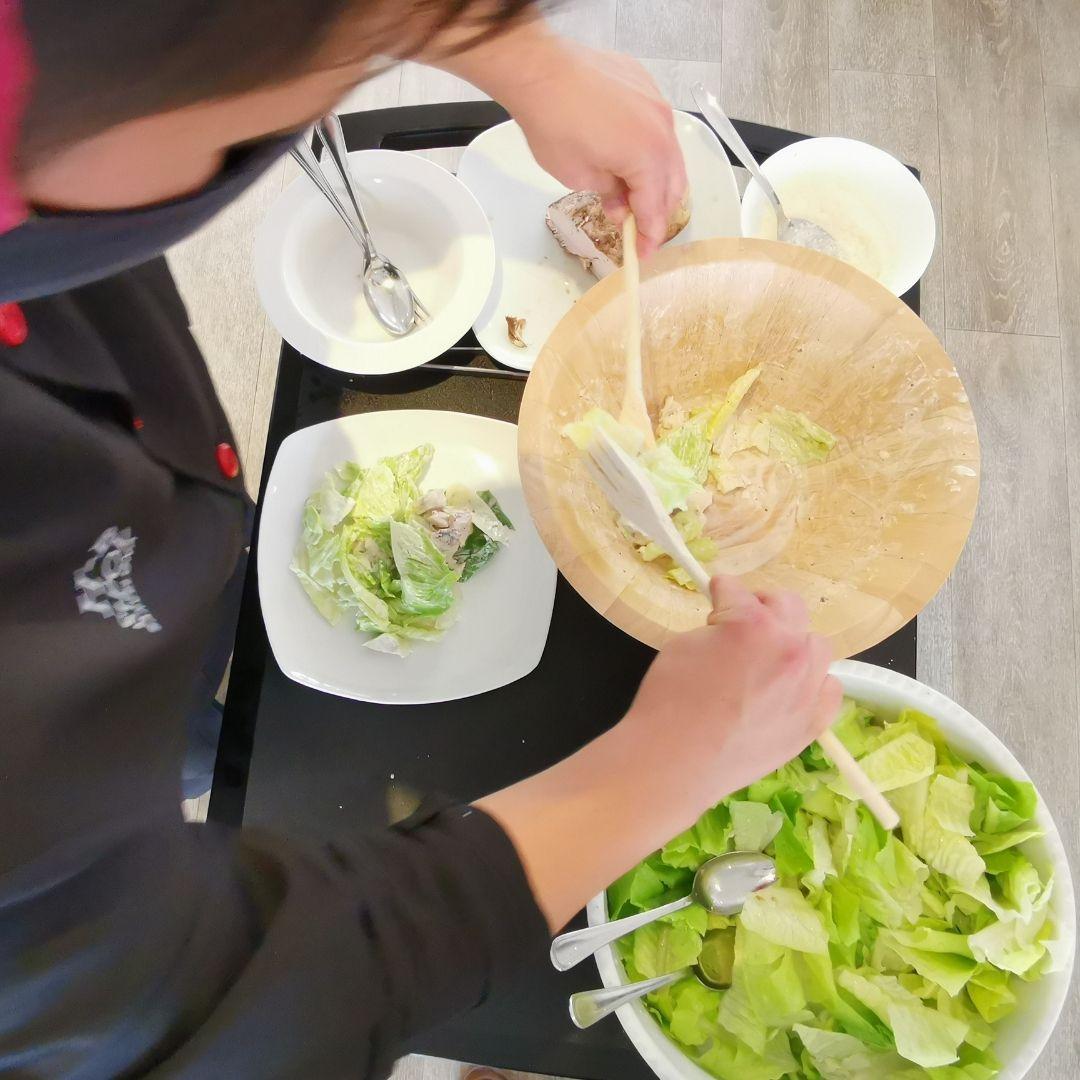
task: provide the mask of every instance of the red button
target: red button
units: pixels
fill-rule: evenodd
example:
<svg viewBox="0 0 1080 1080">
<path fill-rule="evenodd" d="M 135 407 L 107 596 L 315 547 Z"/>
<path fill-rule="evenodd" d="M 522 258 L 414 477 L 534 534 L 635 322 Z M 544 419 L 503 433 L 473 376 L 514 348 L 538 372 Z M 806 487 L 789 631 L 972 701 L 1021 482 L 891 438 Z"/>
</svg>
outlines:
<svg viewBox="0 0 1080 1080">
<path fill-rule="evenodd" d="M 226 479 L 233 479 L 237 477 L 240 470 L 240 464 L 237 454 L 231 445 L 223 442 L 216 446 L 216 458 L 219 470 Z"/>
<path fill-rule="evenodd" d="M 28 336 L 28 328 L 26 320 L 19 306 L 14 302 L 0 304 L 0 344 L 14 347 L 22 344 Z"/>
<path fill-rule="evenodd" d="M 144 422 L 141 417 L 135 416 L 132 421 L 132 426 L 135 431 L 141 431 L 144 426 Z"/>
</svg>

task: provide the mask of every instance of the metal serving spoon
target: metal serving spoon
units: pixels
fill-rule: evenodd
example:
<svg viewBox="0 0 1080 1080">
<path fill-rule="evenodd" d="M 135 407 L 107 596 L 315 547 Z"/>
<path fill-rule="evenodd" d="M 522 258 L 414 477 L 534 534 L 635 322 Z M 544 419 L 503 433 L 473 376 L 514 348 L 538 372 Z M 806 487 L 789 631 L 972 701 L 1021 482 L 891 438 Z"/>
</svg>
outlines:
<svg viewBox="0 0 1080 1080">
<path fill-rule="evenodd" d="M 693 96 L 704 117 L 758 183 L 772 206 L 777 218 L 778 228 L 777 237 L 782 241 L 815 250 L 837 258 L 842 258 L 840 245 L 830 233 L 819 225 L 804 218 L 791 218 L 784 211 L 777 193 L 760 169 L 755 158 L 721 107 L 717 98 L 699 82 L 692 88 Z"/>
<path fill-rule="evenodd" d="M 569 932 L 554 939 L 550 954 L 553 966 L 560 971 L 568 970 L 597 952 L 600 948 L 645 925 L 697 903 L 713 914 L 729 915 L 737 913 L 751 894 L 775 883 L 777 879 L 776 865 L 771 858 L 759 852 L 738 851 L 710 859 L 697 870 L 690 894 L 683 898 L 654 909 L 621 919 Z"/>
<path fill-rule="evenodd" d="M 330 123 L 320 122 L 317 129 L 328 155 L 342 178 L 356 214 L 355 219 L 348 211 L 327 179 L 311 148 L 302 140 L 290 150 L 293 157 L 339 215 L 363 253 L 364 267 L 361 278 L 365 299 L 376 318 L 385 329 L 396 336 L 407 334 L 420 322 L 430 317 L 425 307 L 419 302 L 405 278 L 395 266 L 377 252 L 347 164 L 340 126 L 335 115 Z"/>
<path fill-rule="evenodd" d="M 724 989 L 725 987 L 706 978 L 700 968 L 695 966 L 638 982 L 575 993 L 568 999 L 570 1018 L 576 1027 L 583 1029 L 591 1026 L 623 1006 L 648 994 L 674 984 L 688 977 L 695 977 L 705 985 L 715 989 Z"/>
</svg>

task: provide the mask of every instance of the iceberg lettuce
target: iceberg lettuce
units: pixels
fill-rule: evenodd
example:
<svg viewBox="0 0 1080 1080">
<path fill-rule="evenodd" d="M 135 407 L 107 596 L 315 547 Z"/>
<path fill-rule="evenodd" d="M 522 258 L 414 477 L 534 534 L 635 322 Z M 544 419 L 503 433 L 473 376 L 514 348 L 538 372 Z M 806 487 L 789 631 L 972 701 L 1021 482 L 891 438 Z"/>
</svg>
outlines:
<svg viewBox="0 0 1080 1080">
<path fill-rule="evenodd" d="M 930 717 L 910 712 L 884 723 L 856 702 L 844 702 L 836 733 L 895 802 L 902 828 L 887 833 L 850 794 L 814 746 L 772 774 L 729 797 L 612 886 L 608 895 L 611 917 L 630 915 L 687 894 L 696 868 L 714 855 L 737 849 L 763 849 L 777 861 L 779 884 L 751 896 L 738 916 L 718 918 L 695 906 L 632 936 L 619 948 L 632 977 L 699 964 L 726 974 L 724 989 L 706 987 L 691 976 L 645 1002 L 666 1032 L 702 1068 L 720 1080 L 804 1076 L 822 1080 L 990 1080 L 1000 1067 L 993 1055 L 994 1024 L 1014 1009 L 1027 983 L 1068 960 L 1049 917 L 1053 885 L 1024 854 L 1021 844 L 1040 832 L 1033 821 L 1038 801 L 1032 788 L 966 761 L 948 746 Z"/>
</svg>

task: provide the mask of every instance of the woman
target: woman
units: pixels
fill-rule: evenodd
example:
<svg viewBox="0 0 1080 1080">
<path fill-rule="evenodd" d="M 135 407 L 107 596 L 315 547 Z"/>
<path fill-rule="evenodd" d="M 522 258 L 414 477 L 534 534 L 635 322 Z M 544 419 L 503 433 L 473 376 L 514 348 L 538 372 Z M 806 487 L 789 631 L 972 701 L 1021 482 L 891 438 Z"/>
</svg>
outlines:
<svg viewBox="0 0 1080 1080">
<path fill-rule="evenodd" d="M 471 80 L 511 109 L 541 163 L 570 186 L 599 189 L 614 212 L 628 204 L 637 215 L 647 255 L 686 183 L 668 108 L 636 65 L 559 41 L 523 0 L 167 0 L 86 5 L 52 0 L 0 0 L 0 578 L 0 686 L 0 1073 L 29 1077 L 385 1076 L 408 1036 L 495 991 L 597 890 L 711 804 L 800 751 L 831 718 L 839 701 L 824 642 L 808 634 L 805 610 L 794 596 L 752 596 L 733 581 L 715 583 L 713 624 L 676 642 L 655 662 L 625 720 L 563 764 L 469 806 L 433 801 L 406 823 L 376 836 L 342 832 L 317 844 L 257 831 L 184 826 L 177 808 L 185 714 L 244 542 L 245 496 L 231 437 L 160 252 L 225 205 L 370 68 L 374 55 L 421 57 Z"/>
</svg>

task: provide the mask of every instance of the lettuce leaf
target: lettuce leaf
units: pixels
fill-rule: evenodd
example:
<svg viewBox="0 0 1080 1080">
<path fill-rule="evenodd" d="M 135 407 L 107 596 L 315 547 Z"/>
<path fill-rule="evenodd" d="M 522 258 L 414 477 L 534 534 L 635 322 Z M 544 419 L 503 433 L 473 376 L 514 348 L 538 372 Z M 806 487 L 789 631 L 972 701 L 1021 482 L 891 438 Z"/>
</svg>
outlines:
<svg viewBox="0 0 1080 1080">
<path fill-rule="evenodd" d="M 874 771 L 901 816 L 901 829 L 888 833 L 845 792 L 829 762 L 812 747 L 780 769 L 729 797 L 610 888 L 612 915 L 654 907 L 689 891 L 694 870 L 714 854 L 736 847 L 763 850 L 776 861 L 780 883 L 750 897 L 741 913 L 728 919 L 691 906 L 657 934 L 640 960 L 652 969 L 685 960 L 695 951 L 731 983 L 718 992 L 687 978 L 673 988 L 688 987 L 681 1012 L 674 991 L 658 995 L 648 1004 L 666 1031 L 703 1068 L 718 1077 L 896 1078 L 900 1080 L 989 1080 L 1000 1069 L 993 1053 L 994 1025 L 1018 1006 L 1027 983 L 1067 962 L 1068 952 L 1049 917 L 1054 884 L 1025 853 L 1024 844 L 1037 834 L 1035 790 L 967 761 L 946 743 L 931 717 L 909 711 L 885 721 L 855 703 L 845 702 L 837 727 L 846 746 Z M 632 945 L 621 947 L 631 974 L 637 974 Z"/>
<path fill-rule="evenodd" d="M 458 581 L 471 577 L 494 556 L 513 528 L 490 492 L 476 494 L 461 488 L 458 496 L 469 508 L 476 523 L 452 564 L 434 542 L 434 532 L 417 512 L 421 486 L 435 451 L 425 443 L 405 453 L 381 459 L 367 468 L 348 461 L 329 471 L 304 506 L 301 535 L 290 567 L 319 613 L 333 625 L 348 615 L 356 629 L 372 636 L 363 645 L 373 651 L 402 656 L 408 653 L 413 643 L 437 641 L 452 623 Z"/>
</svg>

